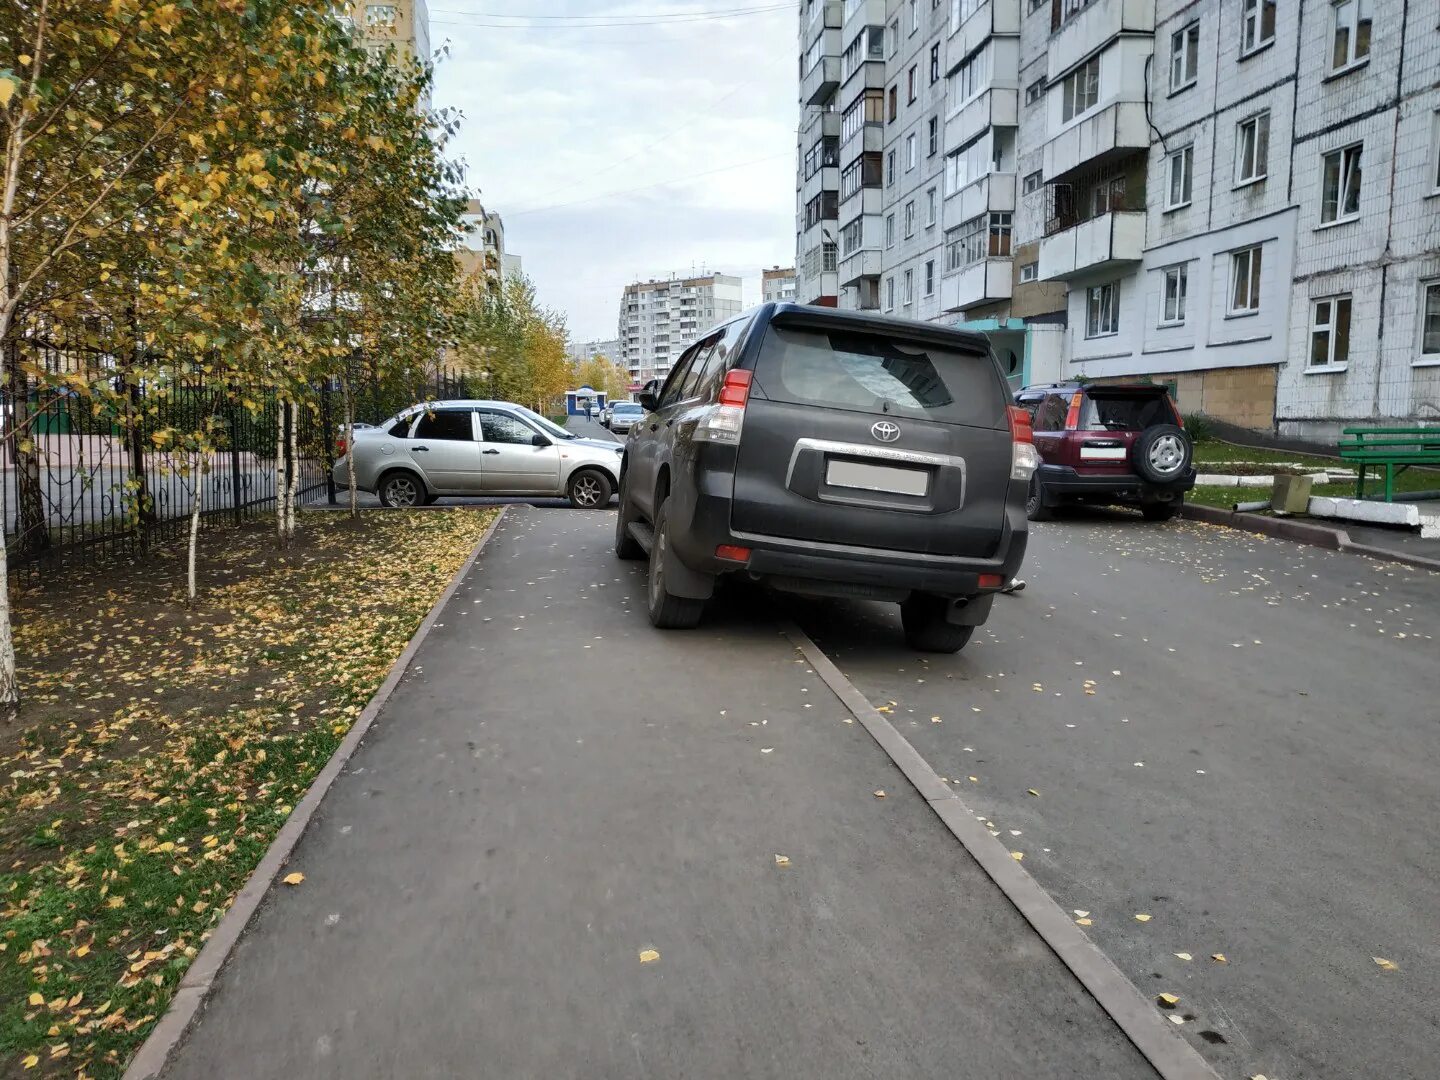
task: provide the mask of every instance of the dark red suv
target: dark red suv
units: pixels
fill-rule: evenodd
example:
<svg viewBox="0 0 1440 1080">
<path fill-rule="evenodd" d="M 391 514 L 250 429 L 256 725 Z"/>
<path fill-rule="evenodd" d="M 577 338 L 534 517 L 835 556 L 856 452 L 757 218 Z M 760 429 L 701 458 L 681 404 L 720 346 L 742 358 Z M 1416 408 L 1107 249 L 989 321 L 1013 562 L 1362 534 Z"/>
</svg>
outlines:
<svg viewBox="0 0 1440 1080">
<path fill-rule="evenodd" d="M 1031 479 L 1026 510 L 1031 520 L 1046 520 L 1057 507 L 1070 503 L 1122 503 L 1140 508 L 1147 520 L 1167 520 L 1176 514 L 1195 481 L 1192 444 L 1166 387 L 1152 384 L 1103 384 L 1062 383 L 1027 387 L 1017 392 L 1014 400 L 1031 415 L 1035 447 L 1043 461 Z"/>
</svg>

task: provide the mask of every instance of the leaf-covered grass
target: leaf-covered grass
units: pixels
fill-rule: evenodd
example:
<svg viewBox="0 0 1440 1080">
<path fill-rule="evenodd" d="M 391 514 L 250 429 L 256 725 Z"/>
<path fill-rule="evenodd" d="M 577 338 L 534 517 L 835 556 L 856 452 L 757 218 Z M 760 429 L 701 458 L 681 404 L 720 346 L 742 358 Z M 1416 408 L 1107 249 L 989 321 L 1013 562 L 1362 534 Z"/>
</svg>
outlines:
<svg viewBox="0 0 1440 1080">
<path fill-rule="evenodd" d="M 205 585 L 194 609 L 184 605 L 181 553 L 169 550 L 146 562 L 108 564 L 18 598 L 17 642 L 27 699 L 18 723 L 0 735 L 0 1074 L 115 1076 L 163 1012 L 180 978 L 281 825 L 373 693 L 423 617 L 485 529 L 493 510 L 370 515 L 357 528 L 339 515 L 306 515 L 299 546 L 280 556 L 266 528 L 216 532 L 202 546 Z"/>
<path fill-rule="evenodd" d="M 1239 475 L 1268 475 L 1264 467 L 1282 463 L 1299 463 L 1299 470 L 1274 470 L 1279 471 L 1316 472 L 1339 467 L 1353 470 L 1354 464 L 1340 459 L 1298 454 L 1286 451 L 1259 449 L 1208 439 L 1195 444 L 1194 461 L 1198 471 Z M 1197 486 L 1187 496 L 1187 501 L 1198 504 L 1228 508 L 1236 503 L 1269 500 L 1271 493 L 1270 484 L 1243 487 Z M 1397 475 L 1395 482 L 1396 492 L 1440 490 L 1440 470 L 1412 468 Z M 1315 484 L 1311 494 L 1318 496 L 1355 497 L 1354 480 L 1341 480 L 1327 484 Z M 1368 498 L 1383 492 L 1383 475 L 1372 468 L 1367 477 L 1366 490 Z M 1217 462 L 1244 463 L 1220 466 Z"/>
</svg>

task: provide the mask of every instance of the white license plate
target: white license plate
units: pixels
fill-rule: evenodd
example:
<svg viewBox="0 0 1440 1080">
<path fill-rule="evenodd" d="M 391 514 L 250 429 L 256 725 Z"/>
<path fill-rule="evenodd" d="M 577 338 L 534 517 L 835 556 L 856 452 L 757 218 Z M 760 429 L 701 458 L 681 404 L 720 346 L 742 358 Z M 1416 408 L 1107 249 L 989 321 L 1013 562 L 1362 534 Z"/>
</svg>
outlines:
<svg viewBox="0 0 1440 1080">
<path fill-rule="evenodd" d="M 923 496 L 928 492 L 929 470 L 892 467 L 842 460 L 831 460 L 827 462 L 826 481 L 829 485 L 865 490 L 914 496 Z"/>
<path fill-rule="evenodd" d="M 1089 447 L 1081 446 L 1080 456 L 1082 460 L 1119 461 L 1125 461 L 1129 455 L 1125 447 Z"/>
</svg>

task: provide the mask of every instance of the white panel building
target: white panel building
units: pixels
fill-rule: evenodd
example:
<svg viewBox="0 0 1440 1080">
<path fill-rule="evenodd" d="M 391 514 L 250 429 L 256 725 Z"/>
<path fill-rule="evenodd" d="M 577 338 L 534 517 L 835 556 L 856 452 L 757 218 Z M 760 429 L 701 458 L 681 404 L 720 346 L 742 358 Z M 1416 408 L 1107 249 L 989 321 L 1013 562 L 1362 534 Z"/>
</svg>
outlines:
<svg viewBox="0 0 1440 1080">
<path fill-rule="evenodd" d="M 1015 381 L 1146 376 L 1172 384 L 1183 410 L 1279 435 L 1329 441 L 1348 423 L 1440 419 L 1440 43 L 1433 6 L 1398 0 L 989 0 L 801 0 L 802 72 L 814 72 L 838 48 L 836 88 L 812 75 L 809 96 L 802 78 L 802 191 L 807 124 L 817 108 L 840 112 L 837 304 L 986 329 Z M 803 261 L 818 236 L 801 203 L 796 228 L 802 299 L 825 302 L 826 279 L 806 277 Z M 930 187 L 941 189 L 936 224 L 930 226 Z"/>
<path fill-rule="evenodd" d="M 664 377 L 687 346 L 706 331 L 743 310 L 741 277 L 716 273 L 710 275 L 639 282 L 626 286 L 621 299 L 618 324 L 619 351 L 611 358 L 627 367 L 634 381 L 641 382 Z"/>
</svg>

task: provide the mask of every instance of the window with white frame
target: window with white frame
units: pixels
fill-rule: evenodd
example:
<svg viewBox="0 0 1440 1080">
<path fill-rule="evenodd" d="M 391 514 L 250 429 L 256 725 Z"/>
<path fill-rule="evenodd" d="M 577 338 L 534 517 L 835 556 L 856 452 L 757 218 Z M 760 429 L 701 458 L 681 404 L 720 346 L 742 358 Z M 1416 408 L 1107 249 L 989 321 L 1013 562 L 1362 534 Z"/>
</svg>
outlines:
<svg viewBox="0 0 1440 1080">
<path fill-rule="evenodd" d="M 1022 181 L 1022 194 L 1028 194 L 1037 191 L 1042 184 L 1043 180 L 1043 170 L 1037 170 L 1026 175 Z"/>
<path fill-rule="evenodd" d="M 365 6 L 365 19 L 367 28 L 380 28 L 393 27 L 397 20 L 397 6 L 393 3 L 372 3 Z"/>
<path fill-rule="evenodd" d="M 946 232 L 946 272 L 954 271 L 977 262 L 985 257 L 988 222 L 986 215 L 980 215 Z"/>
<path fill-rule="evenodd" d="M 1046 81 L 1043 76 L 1028 85 L 1025 90 L 1025 101 L 1026 105 L 1032 104 L 1043 98 L 1046 87 Z"/>
<path fill-rule="evenodd" d="M 1362 171 L 1362 154 L 1363 144 L 1356 144 L 1324 154 L 1322 161 L 1322 202 L 1320 219 L 1323 224 L 1351 220 L 1359 217 Z"/>
<path fill-rule="evenodd" d="M 972 182 L 994 170 L 993 134 L 996 129 L 992 128 L 990 133 L 979 137 L 962 149 L 949 154 L 946 159 L 945 192 L 947 196 L 954 194 Z"/>
<path fill-rule="evenodd" d="M 1259 312 L 1262 265 L 1262 247 L 1256 246 L 1231 253 L 1230 295 L 1229 312 L 1233 315 L 1247 315 Z"/>
<path fill-rule="evenodd" d="M 1332 4 L 1332 41 L 1331 70 L 1336 71 L 1357 64 L 1368 56 L 1370 50 L 1371 30 L 1370 0 L 1339 0 Z"/>
<path fill-rule="evenodd" d="M 1440 281 L 1433 281 L 1422 284 L 1423 293 L 1421 308 L 1421 350 L 1422 357 L 1440 359 Z"/>
<path fill-rule="evenodd" d="M 931 85 L 935 84 L 939 79 L 941 74 L 940 69 L 940 45 L 937 43 L 931 46 L 929 57 L 929 81 Z"/>
<path fill-rule="evenodd" d="M 895 303 L 895 281 L 893 275 L 886 279 L 885 285 L 886 291 L 885 310 L 889 311 L 894 309 Z"/>
<path fill-rule="evenodd" d="M 841 229 L 841 254 L 847 257 L 860 249 L 863 241 L 863 218 L 856 218 Z"/>
<path fill-rule="evenodd" d="M 910 22 L 910 31 L 912 34 L 919 30 L 919 19 L 918 0 L 909 0 Z"/>
<path fill-rule="evenodd" d="M 931 117 L 928 122 L 928 151 L 927 156 L 934 156 L 938 151 L 939 140 L 938 139 L 938 117 Z"/>
<path fill-rule="evenodd" d="M 1086 291 L 1086 338 L 1093 338 L 1117 334 L 1119 330 L 1119 316 L 1118 305 L 1120 285 L 1118 281 L 1090 287 Z"/>
<path fill-rule="evenodd" d="M 1188 268 L 1184 264 L 1165 269 L 1163 273 L 1161 325 L 1173 325 L 1184 324 L 1186 317 L 1186 303 L 1188 291 Z"/>
<path fill-rule="evenodd" d="M 918 159 L 917 136 L 912 132 L 906 137 L 906 171 L 912 170 L 916 166 Z"/>
<path fill-rule="evenodd" d="M 886 161 L 886 186 L 889 187 L 894 185 L 896 177 L 896 151 L 892 149 L 887 152 Z"/>
<path fill-rule="evenodd" d="M 1243 0 L 1241 43 L 1241 52 L 1242 56 L 1255 52 L 1263 46 L 1273 42 L 1275 33 L 1276 0 Z"/>
<path fill-rule="evenodd" d="M 948 76 L 947 87 L 948 108 L 951 113 L 955 112 L 972 98 L 990 86 L 991 47 L 988 42 Z"/>
<path fill-rule="evenodd" d="M 906 203 L 904 209 L 904 234 L 906 238 L 914 237 L 915 229 L 915 202 L 912 200 Z"/>
<path fill-rule="evenodd" d="M 1094 107 L 1099 101 L 1100 57 L 1097 55 L 1086 61 L 1064 78 L 1062 94 L 1062 120 L 1067 122 Z"/>
<path fill-rule="evenodd" d="M 932 258 L 925 263 L 924 294 L 927 297 L 933 296 L 934 292 L 935 276 L 935 262 Z"/>
<path fill-rule="evenodd" d="M 937 218 L 937 190 L 934 186 L 927 190 L 926 197 L 927 201 L 926 218 L 926 223 L 927 227 L 935 225 Z"/>
<path fill-rule="evenodd" d="M 1440 109 L 1434 113 L 1431 155 L 1431 177 L 1435 191 L 1440 191 Z"/>
<path fill-rule="evenodd" d="M 1167 156 L 1167 191 L 1166 210 L 1175 209 L 1189 205 L 1192 199 L 1193 175 L 1193 145 L 1184 147 Z"/>
<path fill-rule="evenodd" d="M 1309 367 L 1329 367 L 1347 364 L 1350 335 L 1352 299 L 1348 294 L 1315 300 L 1312 307 L 1311 340 Z"/>
<path fill-rule="evenodd" d="M 889 57 L 893 58 L 898 54 L 900 41 L 900 24 L 898 18 L 891 22 L 889 27 L 890 33 L 890 40 Z"/>
<path fill-rule="evenodd" d="M 1199 23 L 1195 22 L 1171 34 L 1170 91 L 1176 91 L 1192 85 L 1198 80 Z"/>
<path fill-rule="evenodd" d="M 1035 281 L 1038 277 L 1038 262 L 1029 262 L 1031 263 L 1022 264 L 1019 269 L 1019 279 L 1021 283 L 1026 283 Z"/>
<path fill-rule="evenodd" d="M 1239 122 L 1237 126 L 1236 155 L 1236 184 L 1244 184 L 1263 179 L 1268 173 L 1268 163 L 1270 112 L 1266 110 Z"/>
<path fill-rule="evenodd" d="M 904 271 L 903 285 L 903 303 L 906 307 L 912 305 L 914 301 L 914 274 L 913 269 L 908 269 Z"/>
<path fill-rule="evenodd" d="M 890 248 L 894 246 L 896 238 L 896 225 L 895 214 L 892 213 L 886 216 L 885 223 L 885 247 Z"/>
<path fill-rule="evenodd" d="M 1013 216 L 1012 212 L 992 212 L 990 216 L 988 254 L 993 257 L 1007 257 L 1012 254 Z"/>
</svg>

